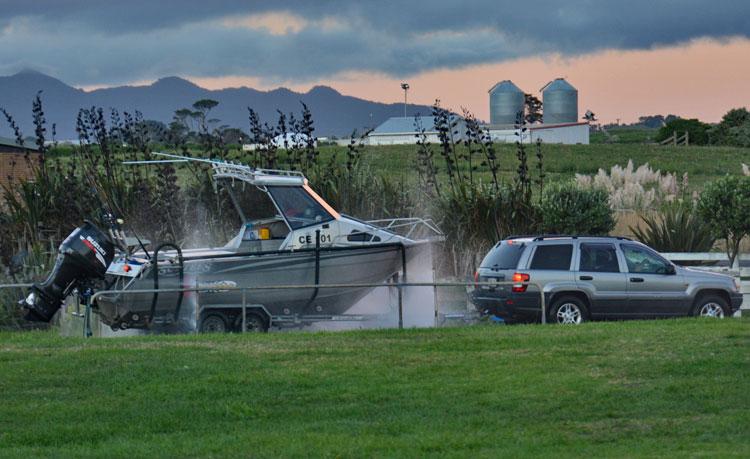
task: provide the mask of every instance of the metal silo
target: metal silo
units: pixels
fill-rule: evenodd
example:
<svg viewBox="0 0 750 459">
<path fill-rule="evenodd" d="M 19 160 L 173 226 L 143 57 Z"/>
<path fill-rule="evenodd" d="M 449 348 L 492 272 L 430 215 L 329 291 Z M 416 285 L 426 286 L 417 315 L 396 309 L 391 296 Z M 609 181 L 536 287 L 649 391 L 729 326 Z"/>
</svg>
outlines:
<svg viewBox="0 0 750 459">
<path fill-rule="evenodd" d="M 524 92 L 508 79 L 494 85 L 489 91 L 490 99 L 490 123 L 494 125 L 512 125 L 516 123 L 519 112 L 523 114 L 525 102 Z"/>
<path fill-rule="evenodd" d="M 578 121 L 578 91 L 561 77 L 550 82 L 542 89 L 543 95 L 543 120 L 544 124 L 551 124 L 570 123 Z"/>
</svg>

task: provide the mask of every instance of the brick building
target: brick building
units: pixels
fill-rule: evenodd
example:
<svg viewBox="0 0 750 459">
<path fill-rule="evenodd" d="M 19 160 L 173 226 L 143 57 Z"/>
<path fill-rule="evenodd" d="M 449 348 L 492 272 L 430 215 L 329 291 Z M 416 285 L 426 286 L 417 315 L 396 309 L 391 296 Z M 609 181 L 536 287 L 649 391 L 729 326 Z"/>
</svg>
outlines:
<svg viewBox="0 0 750 459">
<path fill-rule="evenodd" d="M 39 157 L 38 149 L 31 145 L 20 146 L 13 140 L 0 137 L 0 197 L 3 186 L 7 185 L 12 181 L 16 181 L 20 179 L 30 180 L 34 175 L 33 166 L 38 165 Z"/>
</svg>

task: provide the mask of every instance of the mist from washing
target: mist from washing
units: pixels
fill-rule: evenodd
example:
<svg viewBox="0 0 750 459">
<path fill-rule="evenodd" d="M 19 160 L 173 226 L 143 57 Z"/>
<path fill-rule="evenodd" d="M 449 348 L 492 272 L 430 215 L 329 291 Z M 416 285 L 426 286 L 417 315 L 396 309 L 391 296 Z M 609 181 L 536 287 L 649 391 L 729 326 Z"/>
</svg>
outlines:
<svg viewBox="0 0 750 459">
<path fill-rule="evenodd" d="M 398 328 L 398 292 L 397 288 L 389 286 L 375 288 L 347 311 L 345 315 L 362 316 L 365 320 L 355 321 L 318 322 L 304 329 L 309 330 L 339 330 L 393 328 Z M 412 328 L 431 327 L 435 325 L 435 289 L 431 287 L 403 287 L 402 307 L 404 328 Z M 407 282 L 434 282 L 434 276 L 432 254 L 432 246 L 426 246 L 413 255 L 407 263 Z"/>
</svg>

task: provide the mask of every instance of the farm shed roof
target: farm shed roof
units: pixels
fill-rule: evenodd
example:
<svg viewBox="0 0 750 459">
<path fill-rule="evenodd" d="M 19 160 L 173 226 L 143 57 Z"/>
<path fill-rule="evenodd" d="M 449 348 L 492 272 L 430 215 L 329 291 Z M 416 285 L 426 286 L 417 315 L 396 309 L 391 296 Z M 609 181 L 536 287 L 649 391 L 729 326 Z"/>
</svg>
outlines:
<svg viewBox="0 0 750 459">
<path fill-rule="evenodd" d="M 26 143 L 22 146 L 17 143 L 14 139 L 4 138 L 6 137 L 0 137 L 0 152 L 7 152 L 8 150 L 17 151 L 29 150 L 34 152 L 39 151 L 35 145 Z"/>
<path fill-rule="evenodd" d="M 387 120 L 377 127 L 370 135 L 386 134 L 417 133 L 417 129 L 415 125 L 415 117 L 392 117 Z M 421 123 L 421 127 L 427 132 L 435 132 L 435 119 L 431 116 L 420 116 L 419 119 Z"/>
</svg>

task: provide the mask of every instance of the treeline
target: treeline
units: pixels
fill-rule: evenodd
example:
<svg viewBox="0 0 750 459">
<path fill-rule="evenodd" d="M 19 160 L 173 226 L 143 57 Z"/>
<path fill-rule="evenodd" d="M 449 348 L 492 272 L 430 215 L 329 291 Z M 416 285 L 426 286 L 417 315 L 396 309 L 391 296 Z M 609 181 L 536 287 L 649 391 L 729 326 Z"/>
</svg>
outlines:
<svg viewBox="0 0 750 459">
<path fill-rule="evenodd" d="M 690 144 L 697 145 L 706 145 L 750 147 L 750 112 L 745 108 L 736 108 L 727 112 L 718 124 L 709 124 L 696 119 L 673 118 L 668 121 L 660 128 L 655 140 L 659 142 L 668 139 L 676 132 L 680 135 L 687 132 L 689 137 Z"/>
</svg>

